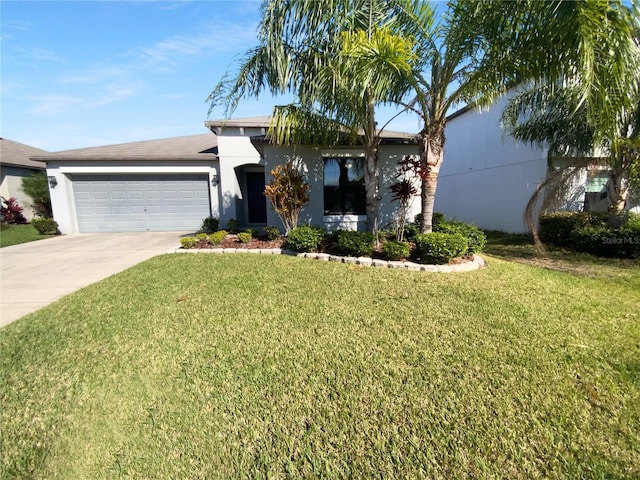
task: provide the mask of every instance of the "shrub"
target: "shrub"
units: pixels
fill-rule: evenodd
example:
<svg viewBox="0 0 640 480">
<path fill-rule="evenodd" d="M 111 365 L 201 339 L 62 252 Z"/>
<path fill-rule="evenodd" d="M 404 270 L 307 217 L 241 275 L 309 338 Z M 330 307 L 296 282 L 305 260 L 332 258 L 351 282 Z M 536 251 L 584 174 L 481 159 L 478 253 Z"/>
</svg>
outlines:
<svg viewBox="0 0 640 480">
<path fill-rule="evenodd" d="M 208 217 L 204 219 L 203 220 L 203 221 L 201 229 L 202 230 L 206 233 L 212 233 L 218 230 L 219 226 L 219 220 L 216 218 L 212 217 Z"/>
<path fill-rule="evenodd" d="M 640 258 L 640 227 L 631 224 L 630 226 L 624 225 L 619 229 L 614 229 L 610 228 L 605 225 L 593 226 L 581 226 L 574 229 L 571 233 L 572 248 L 577 251 L 604 257 Z"/>
<path fill-rule="evenodd" d="M 247 228 L 245 231 L 251 234 L 252 237 L 255 238 L 259 236 L 259 232 L 257 229 L 253 228 Z"/>
<path fill-rule="evenodd" d="M 251 242 L 252 238 L 252 236 L 251 232 L 247 231 L 236 234 L 238 238 L 238 240 L 242 243 L 246 243 L 244 244 Z"/>
<path fill-rule="evenodd" d="M 279 228 L 274 226 L 268 226 L 263 229 L 268 240 L 275 240 L 281 237 L 281 232 Z"/>
<path fill-rule="evenodd" d="M 420 224 L 416 222 L 405 225 L 405 239 L 408 241 L 413 241 L 416 235 L 420 234 Z"/>
<path fill-rule="evenodd" d="M 445 222 L 445 216 L 443 213 L 439 212 L 435 212 L 433 213 L 432 222 L 432 226 L 436 227 L 435 226 L 443 222 Z"/>
<path fill-rule="evenodd" d="M 414 258 L 418 263 L 437 264 L 446 264 L 452 259 L 464 255 L 468 250 L 468 243 L 466 238 L 459 234 L 453 234 L 438 232 L 417 235 L 414 240 L 415 246 L 413 253 Z"/>
<path fill-rule="evenodd" d="M 375 239 L 371 232 L 360 232 L 356 231 L 336 230 L 332 236 L 333 243 L 331 249 L 338 254 L 356 257 L 367 256 L 371 256 L 373 248 L 373 244 Z"/>
<path fill-rule="evenodd" d="M 233 218 L 228 220 L 227 224 L 227 228 L 230 232 L 234 233 L 238 231 L 239 230 L 240 222 Z"/>
<path fill-rule="evenodd" d="M 589 253 L 600 256 L 617 256 L 612 254 L 612 249 L 607 247 L 604 239 L 612 234 L 605 225 L 595 226 L 585 225 L 587 226 L 577 226 L 570 232 L 570 236 L 567 243 L 571 245 L 574 250 L 582 252 Z"/>
<path fill-rule="evenodd" d="M 484 247 L 486 243 L 486 236 L 483 231 L 473 225 L 457 221 L 440 221 L 434 225 L 433 230 L 435 232 L 454 234 L 459 234 L 466 238 L 468 243 L 468 250 L 465 254 L 472 254 L 480 252 Z"/>
<path fill-rule="evenodd" d="M 410 248 L 408 242 L 402 242 L 391 240 L 386 242 L 382 246 L 382 253 L 384 257 L 388 260 L 394 261 L 404 259 L 410 257 Z"/>
<path fill-rule="evenodd" d="M 23 215 L 23 208 L 19 206 L 15 197 L 10 197 L 8 200 L 2 197 L 2 201 L 5 205 L 0 208 L 0 213 L 4 222 L 11 224 L 26 224 L 27 222 L 26 218 Z"/>
<path fill-rule="evenodd" d="M 58 224 L 54 219 L 50 218 L 46 218 L 38 217 L 40 218 L 35 218 L 30 222 L 38 232 L 42 235 L 54 235 L 58 234 Z"/>
<path fill-rule="evenodd" d="M 196 239 L 199 241 L 206 241 L 208 236 L 206 233 L 200 233 L 196 235 Z"/>
<path fill-rule="evenodd" d="M 622 237 L 622 244 L 624 247 L 623 252 L 625 257 L 636 258 L 640 258 L 640 214 L 630 214 L 625 223 L 619 230 L 620 237 Z"/>
<path fill-rule="evenodd" d="M 53 214 L 51 206 L 49 187 L 47 177 L 44 172 L 34 172 L 30 176 L 22 178 L 22 189 L 33 201 L 32 206 L 37 215 L 47 218 L 51 218 Z"/>
<path fill-rule="evenodd" d="M 310 199 L 309 193 L 310 187 L 306 180 L 298 164 L 290 160 L 283 165 L 277 165 L 270 173 L 273 178 L 269 181 L 265 187 L 264 195 L 270 200 L 273 209 L 281 219 L 285 228 L 285 235 L 289 235 L 290 233 L 297 225 L 300 212 L 303 207 Z"/>
<path fill-rule="evenodd" d="M 196 238 L 194 237 L 184 237 L 180 239 L 180 243 L 183 249 L 190 249 L 195 247 L 196 246 L 198 242 Z"/>
<path fill-rule="evenodd" d="M 608 213 L 576 212 L 558 212 L 551 214 L 545 215 L 540 218 L 540 237 L 543 242 L 577 251 L 605 257 L 640 258 L 640 216 L 632 212 L 625 212 L 620 229 L 607 226 Z"/>
<path fill-rule="evenodd" d="M 222 243 L 228 234 L 229 233 L 225 230 L 219 230 L 209 235 L 207 238 L 208 243 L 212 245 L 216 245 Z"/>
<path fill-rule="evenodd" d="M 309 226 L 302 226 L 291 229 L 286 241 L 286 247 L 298 252 L 308 252 L 317 251 L 319 246 L 323 239 L 326 232 L 321 228 Z"/>
<path fill-rule="evenodd" d="M 630 211 L 625 213 L 625 216 L 622 228 L 623 229 L 634 231 L 640 231 L 640 213 L 630 212 Z"/>
<path fill-rule="evenodd" d="M 542 242 L 562 247 L 570 247 L 572 243 L 572 231 L 577 228 L 591 226 L 606 225 L 607 213 L 575 212 L 556 212 L 554 213 L 542 215 L 539 220 L 539 235 Z"/>
</svg>

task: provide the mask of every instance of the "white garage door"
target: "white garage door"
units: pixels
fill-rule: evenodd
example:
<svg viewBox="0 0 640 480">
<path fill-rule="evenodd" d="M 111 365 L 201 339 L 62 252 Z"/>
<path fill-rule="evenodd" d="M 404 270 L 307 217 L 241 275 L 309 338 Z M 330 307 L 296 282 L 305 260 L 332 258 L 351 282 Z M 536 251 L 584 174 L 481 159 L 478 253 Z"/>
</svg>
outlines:
<svg viewBox="0 0 640 480">
<path fill-rule="evenodd" d="M 201 226 L 202 220 L 210 215 L 208 176 L 204 174 L 139 175 L 130 174 L 126 175 L 73 175 L 72 179 L 79 232 L 121 232 L 144 231 L 195 231 Z"/>
</svg>

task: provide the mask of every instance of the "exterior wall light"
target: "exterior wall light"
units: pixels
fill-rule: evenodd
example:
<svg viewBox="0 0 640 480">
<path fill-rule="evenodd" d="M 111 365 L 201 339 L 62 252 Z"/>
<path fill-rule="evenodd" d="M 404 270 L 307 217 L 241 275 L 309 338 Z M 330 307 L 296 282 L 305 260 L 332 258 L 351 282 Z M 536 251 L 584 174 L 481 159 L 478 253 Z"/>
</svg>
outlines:
<svg viewBox="0 0 640 480">
<path fill-rule="evenodd" d="M 215 187 L 219 185 L 219 176 L 215 174 L 211 176 L 211 186 Z"/>
<path fill-rule="evenodd" d="M 55 188 L 56 187 L 58 183 L 56 177 L 54 176 L 48 176 L 47 179 L 48 179 L 48 183 L 51 188 Z"/>
</svg>

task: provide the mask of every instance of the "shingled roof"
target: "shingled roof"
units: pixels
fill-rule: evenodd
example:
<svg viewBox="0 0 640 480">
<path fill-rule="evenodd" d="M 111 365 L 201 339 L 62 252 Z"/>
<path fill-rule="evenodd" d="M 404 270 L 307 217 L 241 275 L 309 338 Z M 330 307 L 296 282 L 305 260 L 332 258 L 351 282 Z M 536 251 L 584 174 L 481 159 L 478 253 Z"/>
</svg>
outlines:
<svg viewBox="0 0 640 480">
<path fill-rule="evenodd" d="M 30 157 L 49 154 L 48 152 L 40 149 L 4 138 L 0 138 L 0 163 L 3 165 L 9 165 L 44 170 L 45 166 L 42 162 L 30 160 Z"/>
<path fill-rule="evenodd" d="M 50 161 L 56 160 L 75 161 L 127 161 L 190 160 L 205 161 L 216 160 L 218 157 L 217 136 L 210 133 L 196 135 L 153 140 L 103 146 L 69 150 L 52 153 L 45 156 L 35 156 L 33 160 Z"/>
</svg>

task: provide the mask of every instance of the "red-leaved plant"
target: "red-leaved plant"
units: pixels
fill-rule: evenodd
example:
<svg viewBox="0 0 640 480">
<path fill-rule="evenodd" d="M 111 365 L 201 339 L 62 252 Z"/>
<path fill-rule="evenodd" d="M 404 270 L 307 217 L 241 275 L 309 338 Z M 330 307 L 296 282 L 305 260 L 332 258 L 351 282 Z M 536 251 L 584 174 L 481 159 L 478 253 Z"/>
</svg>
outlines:
<svg viewBox="0 0 640 480">
<path fill-rule="evenodd" d="M 27 220 L 22 213 L 23 212 L 23 208 L 19 206 L 15 197 L 10 197 L 8 200 L 2 197 L 2 201 L 5 205 L 0 208 L 0 213 L 2 217 L 3 222 L 10 224 L 26 224 Z"/>
<path fill-rule="evenodd" d="M 405 157 L 405 160 L 399 162 L 400 167 L 400 171 L 395 177 L 401 179 L 389 187 L 392 193 L 392 201 L 400 201 L 400 207 L 397 220 L 396 237 L 398 241 L 404 241 L 404 232 L 411 198 L 417 194 L 417 190 L 412 181 L 404 176 L 408 169 L 406 169 L 404 165 L 410 157 Z"/>
</svg>

